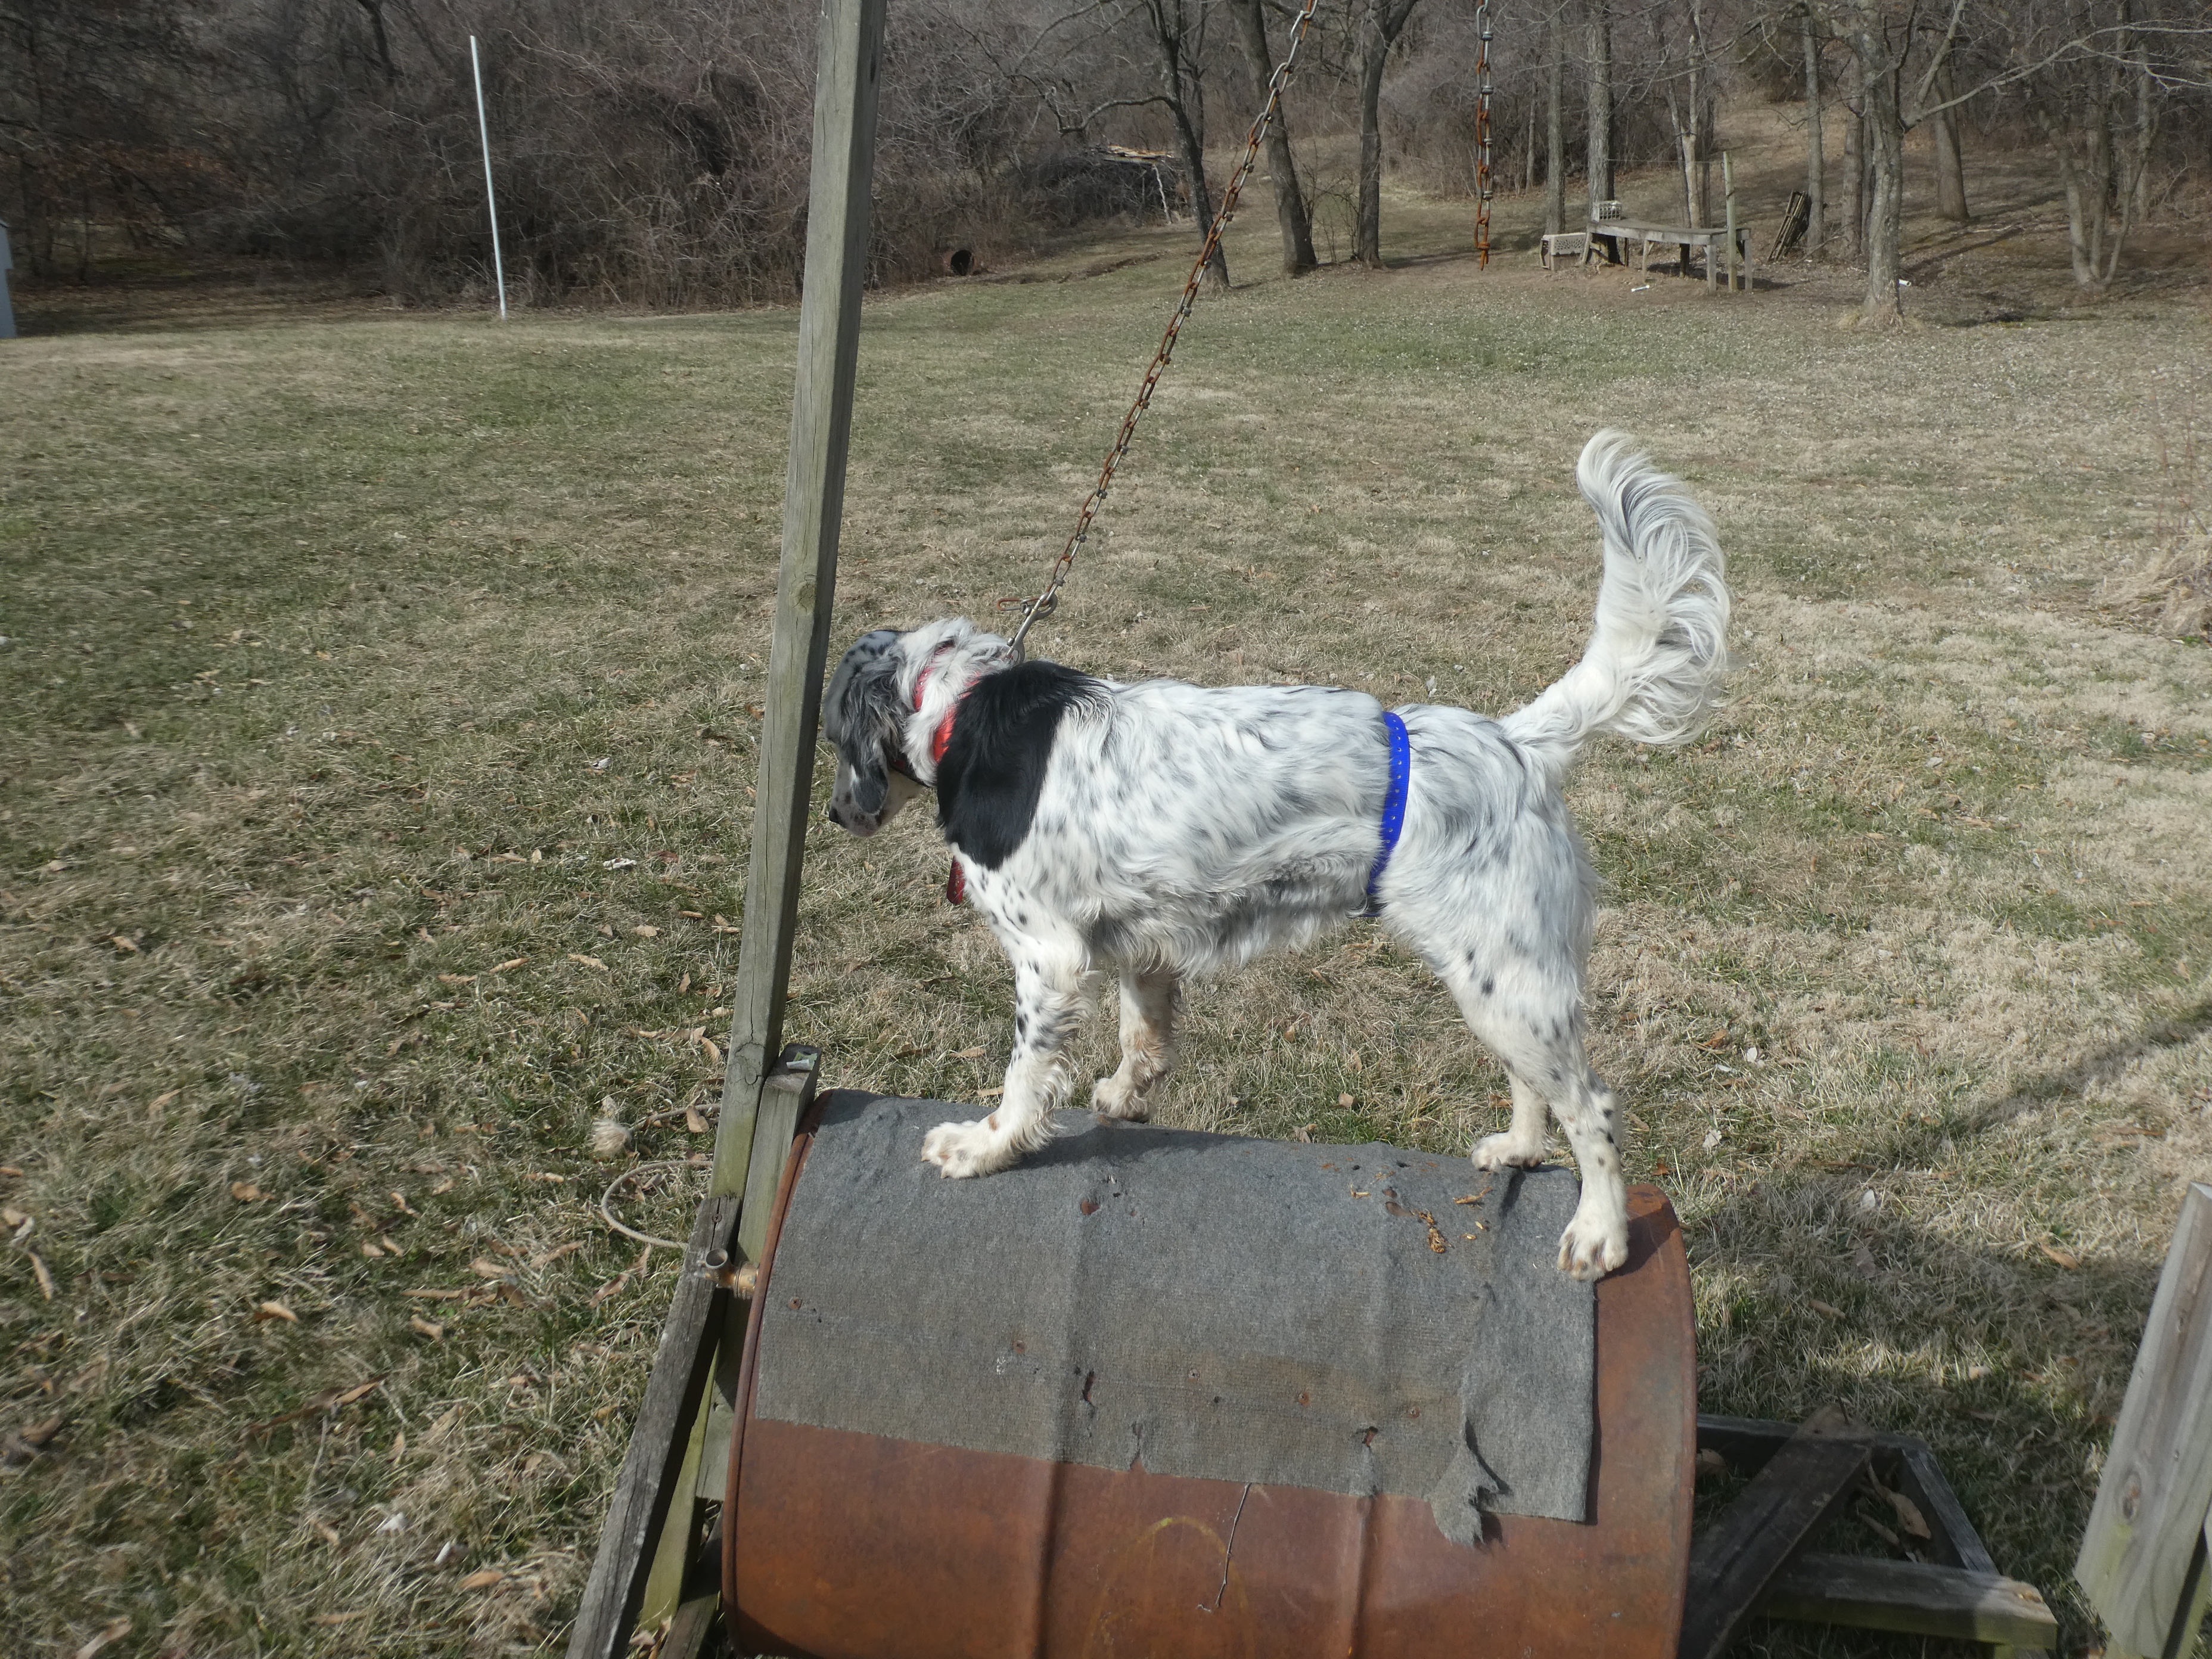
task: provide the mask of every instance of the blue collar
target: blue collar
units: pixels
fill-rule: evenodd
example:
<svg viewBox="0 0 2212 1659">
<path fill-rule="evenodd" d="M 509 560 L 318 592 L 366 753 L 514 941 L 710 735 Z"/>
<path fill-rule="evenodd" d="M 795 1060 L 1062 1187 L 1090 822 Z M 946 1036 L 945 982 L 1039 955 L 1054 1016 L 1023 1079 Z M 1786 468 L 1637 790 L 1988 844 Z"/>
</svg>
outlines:
<svg viewBox="0 0 2212 1659">
<path fill-rule="evenodd" d="M 1405 723 L 1396 713 L 1385 711 L 1382 716 L 1389 742 L 1389 782 L 1381 817 L 1381 850 L 1370 874 L 1366 888 L 1366 908 L 1359 914 L 1370 918 L 1380 914 L 1377 890 L 1402 833 L 1410 775 L 1410 744 Z"/>
</svg>

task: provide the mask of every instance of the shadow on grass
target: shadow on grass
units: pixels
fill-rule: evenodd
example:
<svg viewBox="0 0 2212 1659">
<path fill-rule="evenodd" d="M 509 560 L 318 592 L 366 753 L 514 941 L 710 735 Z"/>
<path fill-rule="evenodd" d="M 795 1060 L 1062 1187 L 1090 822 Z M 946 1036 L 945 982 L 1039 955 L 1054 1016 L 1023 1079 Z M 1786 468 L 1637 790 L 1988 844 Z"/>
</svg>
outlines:
<svg viewBox="0 0 2212 1659">
<path fill-rule="evenodd" d="M 2123 1041 L 1931 1124 L 1917 1121 L 1832 1146 L 1834 1157 L 1785 1165 L 1723 1202 L 1693 1231 L 1700 1293 L 1700 1408 L 1797 1421 L 1830 1399 L 1876 1428 L 1918 1434 L 1929 1441 L 2002 1571 L 2038 1585 L 2061 1618 L 2063 1651 L 2092 1641 L 2094 1621 L 2072 1582 L 2071 1565 L 2164 1257 L 2162 1240 L 2137 1255 L 2080 1258 L 2054 1247 L 1963 1247 L 1957 1233 L 1908 1221 L 1880 1190 L 1882 1177 L 1954 1164 L 1962 1145 L 1996 1133 L 2020 1117 L 2118 1079 L 2131 1064 L 2212 1032 L 2212 999 L 2152 1022 Z M 1951 1647 L 1899 1638 L 1789 1634 L 1771 1626 L 1747 1650 L 1792 1655 L 1944 1653 Z M 1855 1523 L 1861 1547 L 1885 1553 L 1871 1530 Z M 2091 1170 L 2066 1170 L 2059 1179 L 2087 1183 Z"/>
</svg>

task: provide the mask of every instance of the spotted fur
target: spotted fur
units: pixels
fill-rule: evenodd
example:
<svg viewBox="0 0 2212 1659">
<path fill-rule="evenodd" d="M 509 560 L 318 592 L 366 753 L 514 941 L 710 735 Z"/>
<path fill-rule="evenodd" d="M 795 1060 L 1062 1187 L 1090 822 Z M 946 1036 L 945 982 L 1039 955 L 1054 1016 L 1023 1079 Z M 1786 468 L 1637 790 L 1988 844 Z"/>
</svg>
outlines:
<svg viewBox="0 0 2212 1659">
<path fill-rule="evenodd" d="M 970 897 L 1012 958 L 1018 988 L 1014 1042 L 1000 1109 L 981 1121 L 939 1125 L 922 1150 L 949 1176 L 994 1173 L 1044 1144 L 1072 1085 L 1072 1039 L 1109 973 L 1121 983 L 1122 1061 L 1091 1091 L 1098 1111 L 1142 1120 L 1171 1065 L 1179 981 L 1309 941 L 1363 910 L 1390 778 L 1382 705 L 1364 692 L 1319 686 L 1200 688 L 1170 680 L 1117 684 L 1041 662 L 1018 665 L 1006 641 L 952 618 L 902 633 L 871 632 L 846 655 L 826 696 L 825 729 L 839 754 L 830 818 L 858 835 L 872 835 L 918 791 L 932 787 Z M 1512 1080 L 1512 1125 L 1476 1143 L 1473 1161 L 1486 1169 L 1541 1161 L 1547 1105 L 1565 1131 L 1584 1179 L 1581 1203 L 1560 1243 L 1561 1268 L 1593 1279 L 1626 1260 L 1620 1112 L 1585 1057 L 1582 988 L 1595 917 L 1595 877 L 1559 789 L 1581 743 L 1601 729 L 1649 743 L 1680 743 L 1697 734 L 1723 674 L 1729 598 L 1711 522 L 1683 489 L 1607 432 L 1585 447 L 1577 479 L 1601 523 L 1605 561 L 1595 630 L 1582 660 L 1532 703 L 1501 720 L 1433 704 L 1401 708 L 1413 755 L 1402 836 L 1379 886 L 1380 922 L 1428 963 Z M 932 736 L 958 705 L 942 769 L 931 759 Z"/>
</svg>

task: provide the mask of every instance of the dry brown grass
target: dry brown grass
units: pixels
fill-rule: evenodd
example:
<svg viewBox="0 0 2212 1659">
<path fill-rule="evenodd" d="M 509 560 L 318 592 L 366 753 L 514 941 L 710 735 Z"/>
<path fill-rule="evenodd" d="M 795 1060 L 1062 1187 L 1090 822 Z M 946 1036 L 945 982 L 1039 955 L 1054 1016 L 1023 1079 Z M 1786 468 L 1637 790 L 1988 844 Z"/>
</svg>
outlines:
<svg viewBox="0 0 2212 1659">
<path fill-rule="evenodd" d="M 767 313 L 720 318 L 394 319 L 86 333 L 15 343 L 0 434 L 1 678 L 9 716 L 0 784 L 0 1198 L 34 1224 L 0 1259 L 0 1426 L 64 1425 L 0 1474 L 0 1648 L 63 1652 L 122 1617 L 143 1653 L 488 1653 L 554 1646 L 574 1601 L 668 1284 L 596 1220 L 587 1125 L 612 1098 L 647 1158 L 684 1157 L 731 965 L 774 546 L 793 319 Z M 1668 1187 L 1692 1238 L 1708 1407 L 1788 1418 L 1826 1399 L 1934 1441 L 2002 1565 L 2053 1594 L 2075 1647 L 2092 1634 L 2066 1575 L 2182 1183 L 2212 1152 L 2212 656 L 2099 607 L 2100 582 L 2156 538 L 2161 476 L 2148 376 L 2212 344 L 2201 301 L 2144 299 L 1999 323 L 1972 297 L 1894 337 L 1836 331 L 1848 284 L 1821 276 L 1745 301 L 1463 259 L 1457 210 L 1401 203 L 1407 266 L 1246 288 L 1203 309 L 1044 653 L 1105 673 L 1329 680 L 1502 709 L 1548 682 L 1581 645 L 1596 572 L 1571 461 L 1595 426 L 1632 427 L 1713 507 L 1735 563 L 1741 674 L 1710 739 L 1680 755 L 1599 746 L 1572 792 L 1611 892 L 1591 975 L 1598 1060 L 1632 1102 L 1632 1173 Z M 1179 244 L 1140 232 L 997 283 L 928 289 L 873 306 L 863 353 L 839 632 L 989 605 L 1030 582 L 1060 533 L 1156 332 Z M 1171 1119 L 1260 1133 L 1375 1134 L 1453 1151 L 1496 1120 L 1500 1079 L 1416 964 L 1367 930 L 1195 993 Z M 1009 1040 L 1008 975 L 972 918 L 937 901 L 944 852 L 920 816 L 872 843 L 813 839 L 791 1020 L 841 1084 L 972 1098 Z M 1776 1629 L 1753 1644 L 1773 1654 L 1921 1650 Z M 680 1183 L 631 1206 L 644 1225 L 681 1230 Z M 1258 222 L 1236 233 L 1243 275 L 1267 264 Z"/>
</svg>

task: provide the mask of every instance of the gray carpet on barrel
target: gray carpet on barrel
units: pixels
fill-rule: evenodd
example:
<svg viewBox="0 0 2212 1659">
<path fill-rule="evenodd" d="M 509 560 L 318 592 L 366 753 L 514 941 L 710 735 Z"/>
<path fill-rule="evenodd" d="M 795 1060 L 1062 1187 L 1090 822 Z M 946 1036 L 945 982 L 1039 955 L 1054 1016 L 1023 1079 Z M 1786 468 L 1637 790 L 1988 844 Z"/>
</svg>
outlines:
<svg viewBox="0 0 2212 1659">
<path fill-rule="evenodd" d="M 1594 1294 L 1556 1267 L 1558 1240 L 1579 1197 L 1575 1173 L 1562 1167 L 1488 1176 L 1462 1159 L 1394 1148 L 1291 1144 L 1129 1124 L 1063 1113 L 1060 1139 L 1014 1169 L 984 1179 L 947 1181 L 919 1158 L 925 1130 L 974 1109 L 843 1091 L 832 1095 L 789 1209 L 763 1307 L 754 1413 L 761 1418 L 991 1452 L 1161 1474 L 1428 1498 L 1447 1538 L 1479 1541 L 1481 1510 L 1584 1521 L 1594 1413 Z"/>
</svg>

